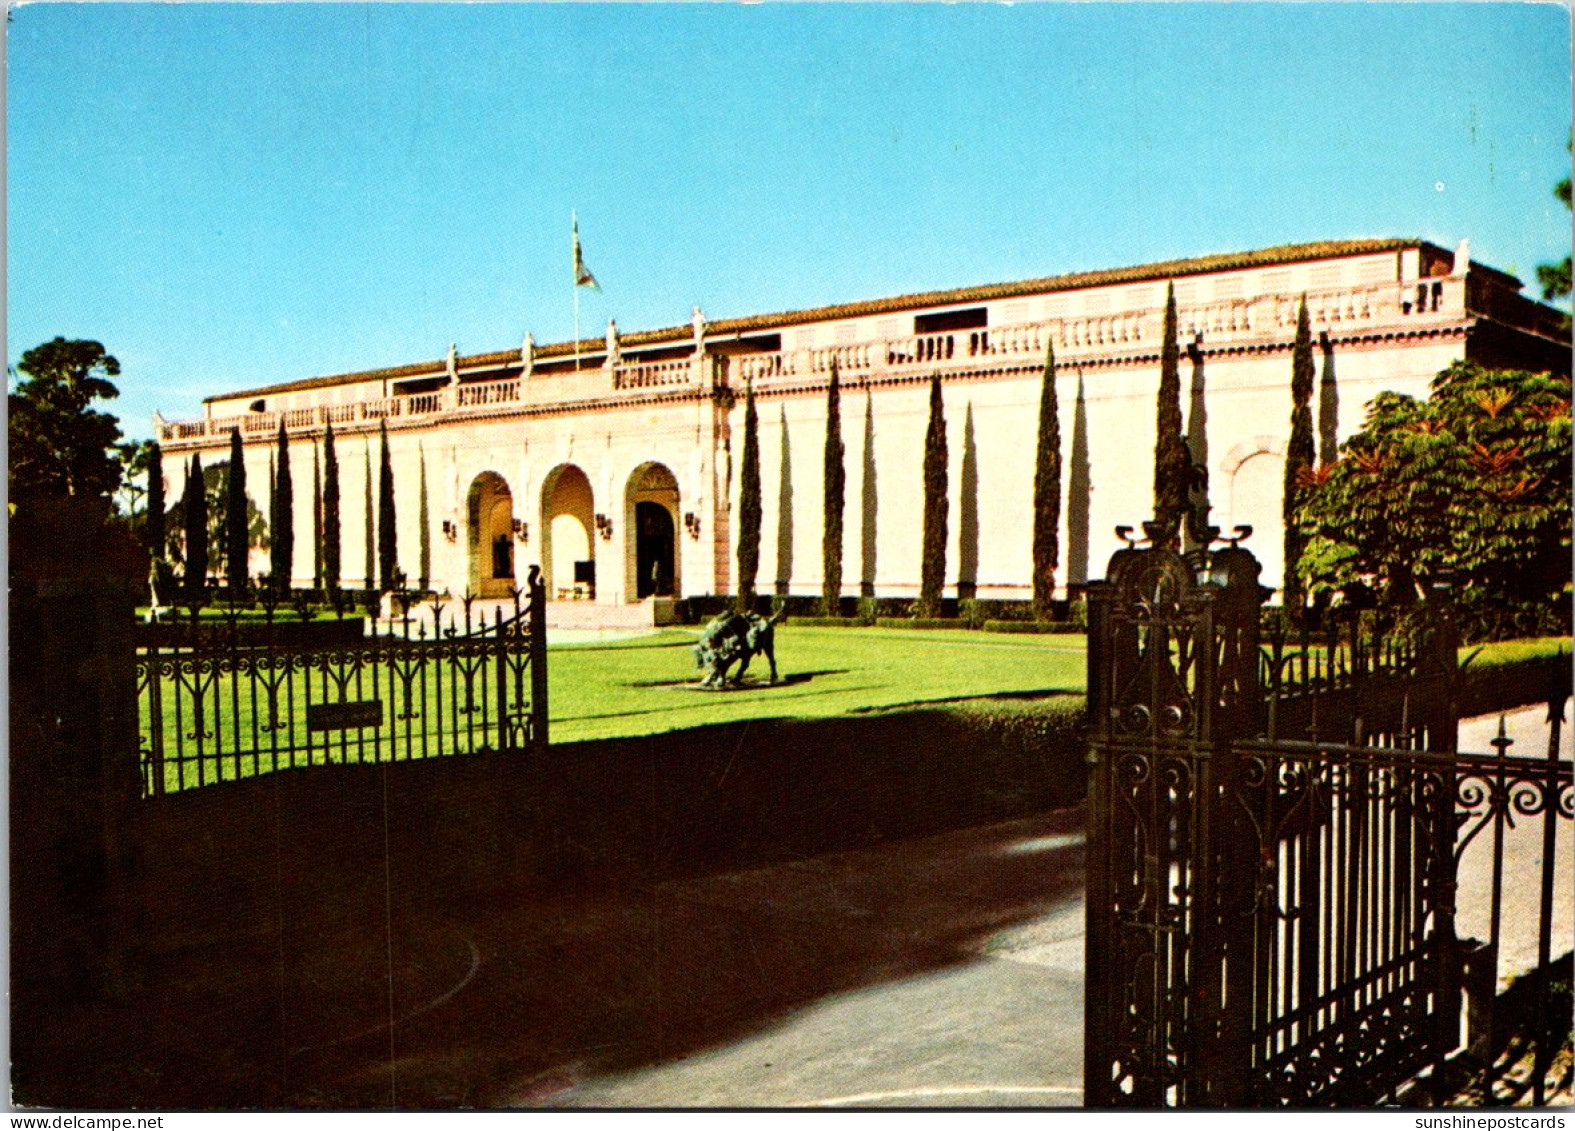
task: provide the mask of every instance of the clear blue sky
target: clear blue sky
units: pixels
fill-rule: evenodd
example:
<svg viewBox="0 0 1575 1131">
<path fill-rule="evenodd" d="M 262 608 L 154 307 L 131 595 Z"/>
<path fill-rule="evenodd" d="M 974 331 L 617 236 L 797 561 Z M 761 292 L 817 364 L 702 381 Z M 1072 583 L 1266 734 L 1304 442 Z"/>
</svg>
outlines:
<svg viewBox="0 0 1575 1131">
<path fill-rule="evenodd" d="M 283 380 L 441 357 L 453 340 L 463 354 L 567 338 L 573 330 L 568 218 L 577 208 L 586 260 L 604 292 L 581 292 L 584 333 L 684 324 L 697 303 L 713 318 L 1314 239 L 1391 235 L 1472 241 L 1473 256 L 1534 282 L 1534 265 L 1569 252 L 1571 220 L 1550 189 L 1569 170 L 1570 18 L 1561 4 L 1106 5 L 718 5 L 44 4 L 13 8 L 8 40 L 8 360 L 53 335 L 99 339 L 123 364 L 118 412 L 129 435 L 148 436 L 150 411 L 196 416 L 202 395 Z"/>
</svg>

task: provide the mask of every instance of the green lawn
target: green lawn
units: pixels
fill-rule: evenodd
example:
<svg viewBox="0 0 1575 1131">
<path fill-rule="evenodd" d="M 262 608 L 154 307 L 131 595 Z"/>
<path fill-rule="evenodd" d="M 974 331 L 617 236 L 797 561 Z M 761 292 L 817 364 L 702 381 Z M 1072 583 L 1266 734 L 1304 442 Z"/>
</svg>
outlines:
<svg viewBox="0 0 1575 1131">
<path fill-rule="evenodd" d="M 761 657 L 752 662 L 744 689 L 724 692 L 696 690 L 697 674 L 690 649 L 700 629 L 670 629 L 654 636 L 607 643 L 552 646 L 549 653 L 552 742 L 644 735 L 700 725 L 761 717 L 817 718 L 906 705 L 952 702 L 996 695 L 1025 696 L 1083 692 L 1085 639 L 1081 636 L 1010 636 L 963 630 L 842 629 L 786 626 L 776 628 L 776 652 L 781 684 L 766 686 L 769 667 Z"/>
<path fill-rule="evenodd" d="M 700 631 L 697 627 L 602 643 L 552 645 L 549 652 L 551 739 L 554 743 L 637 736 L 752 718 L 820 718 L 888 707 L 1082 692 L 1084 669 L 1082 636 L 1009 637 L 958 631 L 778 627 L 776 639 L 780 683 L 767 685 L 769 666 L 757 658 L 744 688 L 726 691 L 699 690 L 691 648 Z M 496 670 L 491 658 L 425 664 L 399 659 L 397 651 L 381 663 L 336 662 L 325 669 L 316 665 L 252 665 L 173 664 L 167 652 L 157 706 L 148 687 L 141 697 L 139 726 L 146 744 L 153 747 L 153 715 L 158 714 L 165 790 L 173 791 L 293 766 L 427 758 L 496 744 Z M 381 726 L 312 732 L 308 726 L 307 704 L 376 701 Z"/>
</svg>

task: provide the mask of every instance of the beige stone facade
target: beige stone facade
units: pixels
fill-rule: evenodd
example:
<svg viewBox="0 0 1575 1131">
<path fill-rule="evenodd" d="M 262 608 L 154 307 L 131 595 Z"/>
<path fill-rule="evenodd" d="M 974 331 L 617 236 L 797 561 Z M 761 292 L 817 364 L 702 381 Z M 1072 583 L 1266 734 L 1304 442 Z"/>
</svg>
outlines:
<svg viewBox="0 0 1575 1131">
<path fill-rule="evenodd" d="M 1064 490 L 1059 582 L 1074 586 L 1099 573 L 1118 543 L 1113 529 L 1151 515 L 1155 407 L 1166 287 L 1175 284 L 1181 335 L 1183 404 L 1218 526 L 1251 525 L 1268 584 L 1280 577 L 1280 490 L 1290 413 L 1290 354 L 1298 303 L 1305 293 L 1320 348 L 1315 416 L 1332 439 L 1360 428 L 1368 400 L 1381 389 L 1425 395 L 1432 376 L 1458 358 L 1531 369 L 1569 368 L 1558 312 L 1522 296 L 1518 280 L 1424 241 L 1395 239 L 1313 244 L 707 323 L 697 311 L 689 324 L 589 342 L 551 344 L 304 381 L 208 397 L 199 420 L 156 423 L 172 484 L 186 455 L 225 460 L 232 427 L 243 432 L 249 483 L 264 484 L 281 419 L 287 429 L 296 501 L 295 584 L 313 583 L 310 497 L 314 457 L 331 422 L 341 476 L 342 583 L 363 581 L 365 468 L 377 469 L 379 424 L 387 423 L 396 486 L 399 565 L 416 584 L 420 482 L 427 482 L 432 589 L 495 594 L 539 563 L 553 600 L 622 605 L 657 595 L 727 594 L 736 590 L 735 542 L 745 383 L 757 394 L 763 511 L 758 591 L 814 595 L 821 590 L 822 475 L 829 368 L 840 373 L 845 472 L 844 595 L 914 596 L 919 579 L 923 444 L 931 373 L 942 374 L 950 459 L 948 593 L 1015 599 L 1029 596 L 1031 504 L 1041 374 L 1048 346 L 1056 350 Z"/>
</svg>

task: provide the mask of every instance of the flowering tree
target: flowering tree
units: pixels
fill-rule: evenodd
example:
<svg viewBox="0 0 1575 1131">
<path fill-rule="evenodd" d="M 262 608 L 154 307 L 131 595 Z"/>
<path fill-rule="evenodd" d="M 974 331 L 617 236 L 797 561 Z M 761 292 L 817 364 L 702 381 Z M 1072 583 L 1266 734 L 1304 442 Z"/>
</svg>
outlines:
<svg viewBox="0 0 1575 1131">
<path fill-rule="evenodd" d="M 1374 586 L 1386 600 L 1404 605 L 1435 583 L 1451 583 L 1467 635 L 1484 638 L 1569 629 L 1571 576 L 1570 385 L 1566 377 L 1485 368 L 1459 361 L 1436 377 L 1426 401 L 1387 391 L 1373 399 L 1364 428 L 1345 442 L 1335 464 L 1304 470 L 1297 517 L 1300 531 L 1307 539 L 1299 570 L 1314 595 L 1360 582 Z"/>
</svg>

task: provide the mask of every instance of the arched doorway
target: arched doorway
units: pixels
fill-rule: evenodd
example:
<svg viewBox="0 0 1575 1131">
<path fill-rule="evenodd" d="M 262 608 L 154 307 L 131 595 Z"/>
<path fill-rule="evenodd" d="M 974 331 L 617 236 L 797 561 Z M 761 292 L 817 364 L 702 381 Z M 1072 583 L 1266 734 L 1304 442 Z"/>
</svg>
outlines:
<svg viewBox="0 0 1575 1131">
<path fill-rule="evenodd" d="M 1262 565 L 1261 582 L 1277 591 L 1270 603 L 1278 603 L 1282 594 L 1284 562 L 1283 545 L 1283 491 L 1285 468 L 1282 443 L 1268 438 L 1260 438 L 1231 451 L 1223 465 L 1227 476 L 1226 509 L 1222 526 L 1227 530 L 1240 525 L 1252 526 L 1255 534 L 1248 544 Z"/>
<path fill-rule="evenodd" d="M 675 549 L 674 525 L 670 512 L 661 504 L 653 502 L 638 502 L 636 506 L 636 596 L 641 599 L 650 596 L 673 596 Z"/>
<path fill-rule="evenodd" d="M 542 486 L 542 557 L 543 581 L 550 599 L 594 599 L 596 585 L 593 530 L 595 521 L 593 495 L 589 479 L 581 469 L 571 464 L 563 464 L 549 473 Z"/>
<path fill-rule="evenodd" d="M 501 476 L 489 471 L 481 474 L 472 483 L 467 497 L 469 582 L 470 591 L 482 597 L 507 597 L 515 585 L 513 504 L 510 489 Z"/>
<path fill-rule="evenodd" d="M 628 486 L 628 517 L 634 533 L 627 552 L 632 573 L 628 588 L 638 600 L 653 596 L 670 597 L 679 591 L 677 540 L 679 493 L 676 479 L 668 468 L 658 463 L 647 463 L 636 469 L 630 478 Z"/>
</svg>

